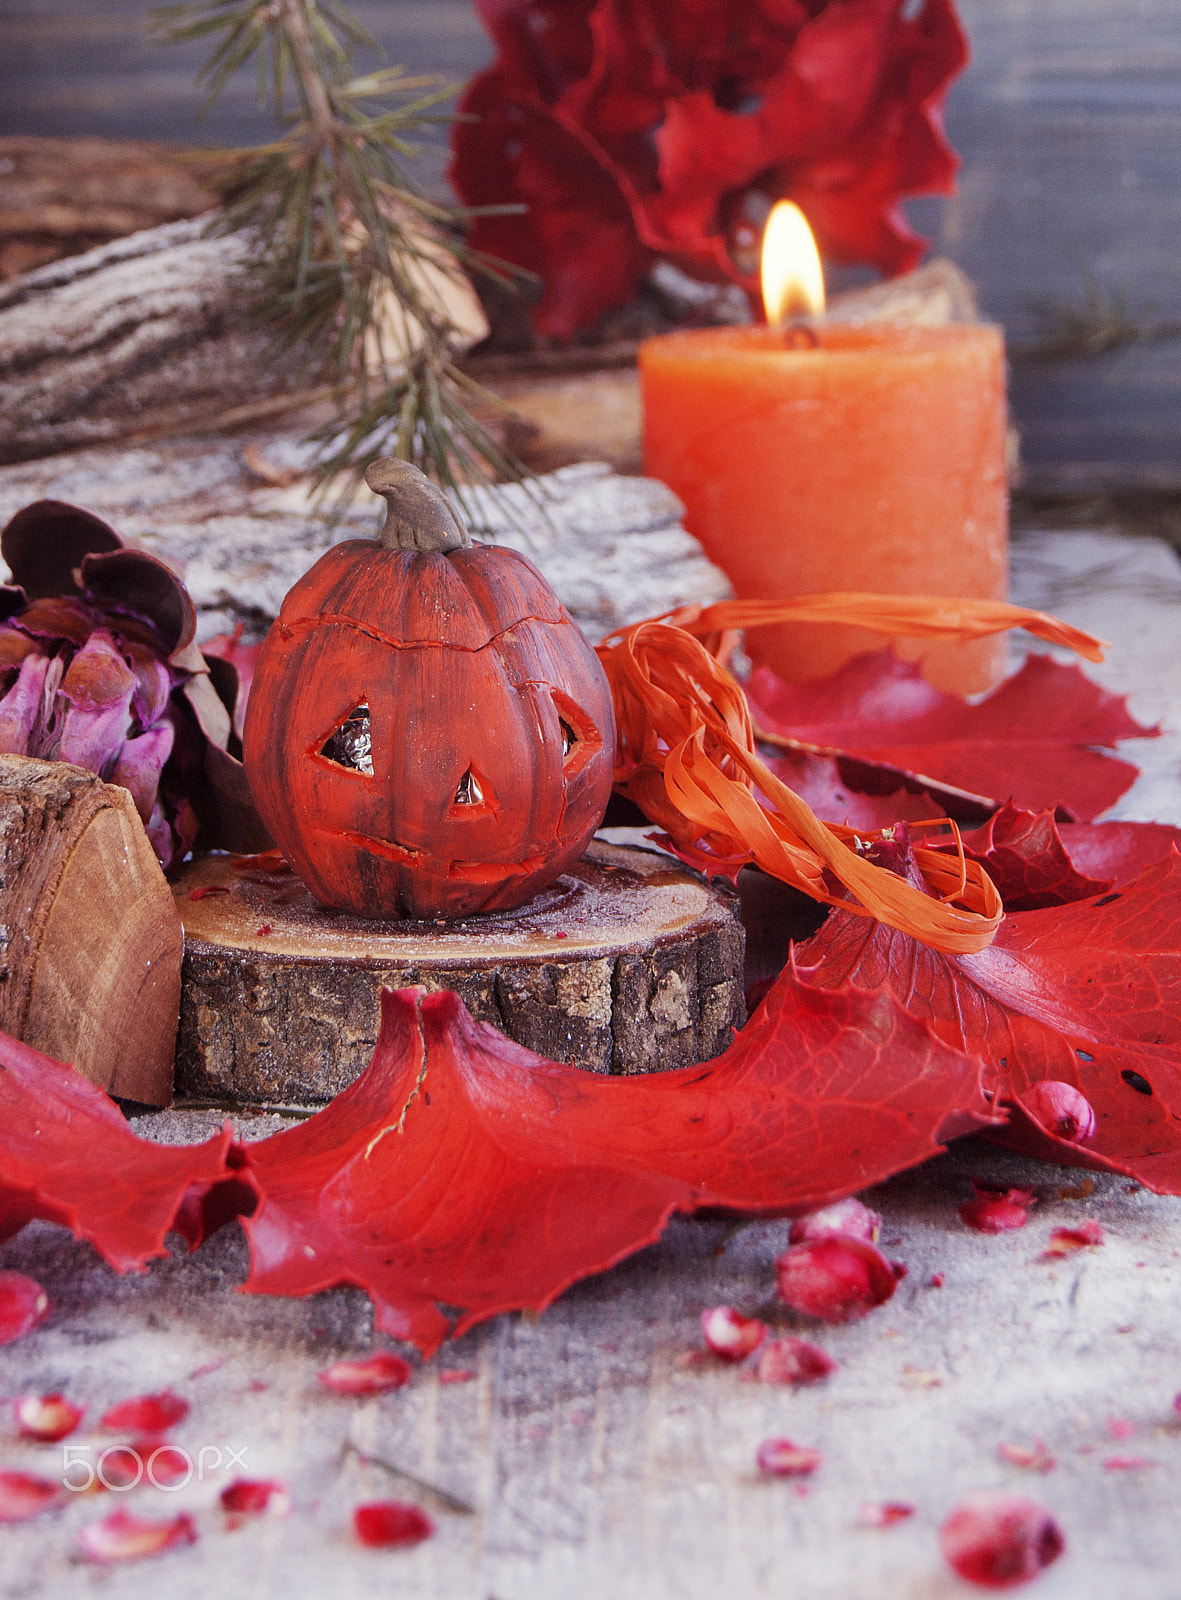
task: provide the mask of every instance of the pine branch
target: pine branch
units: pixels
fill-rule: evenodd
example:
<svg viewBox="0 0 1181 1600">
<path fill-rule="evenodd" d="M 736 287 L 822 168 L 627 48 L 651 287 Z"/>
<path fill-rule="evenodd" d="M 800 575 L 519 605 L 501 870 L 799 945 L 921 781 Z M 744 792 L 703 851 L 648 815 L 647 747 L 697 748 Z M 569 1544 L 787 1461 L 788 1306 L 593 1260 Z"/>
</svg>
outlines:
<svg viewBox="0 0 1181 1600">
<path fill-rule="evenodd" d="M 193 0 L 152 13 L 153 29 L 163 43 L 208 38 L 214 46 L 198 78 L 209 104 L 253 61 L 260 105 L 270 105 L 282 132 L 269 144 L 227 153 L 221 185 L 228 202 L 218 225 L 223 230 L 248 230 L 254 240 L 257 313 L 274 329 L 277 347 L 305 346 L 312 375 L 341 394 L 338 417 L 311 436 L 319 446 L 316 481 L 351 499 L 370 461 L 392 453 L 413 461 L 450 489 L 473 477 L 522 480 L 529 475 L 475 414 L 502 404 L 454 365 L 466 342 L 456 311 L 470 291 L 463 268 L 510 281 L 516 270 L 465 249 L 460 232 L 473 211 L 439 205 L 426 195 L 409 170 L 422 131 L 451 119 L 439 109 L 455 92 L 435 77 L 409 77 L 398 66 L 353 76 L 351 58 L 356 47 L 380 48 L 339 0 Z"/>
</svg>

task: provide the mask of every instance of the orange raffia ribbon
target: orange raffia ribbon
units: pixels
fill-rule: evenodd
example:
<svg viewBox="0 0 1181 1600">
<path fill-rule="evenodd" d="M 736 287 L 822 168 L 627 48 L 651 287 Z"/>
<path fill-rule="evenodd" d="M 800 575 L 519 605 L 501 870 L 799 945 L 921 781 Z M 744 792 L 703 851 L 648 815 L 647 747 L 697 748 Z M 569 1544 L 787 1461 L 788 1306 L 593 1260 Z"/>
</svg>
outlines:
<svg viewBox="0 0 1181 1600">
<path fill-rule="evenodd" d="M 1047 615 L 1000 602 L 848 593 L 801 597 L 787 602 L 734 601 L 686 608 L 614 632 L 597 649 L 613 690 L 618 728 L 616 783 L 682 847 L 701 846 L 727 864 L 746 860 L 822 902 L 875 918 L 937 950 L 965 955 L 988 947 L 1003 916 L 1002 899 L 979 864 L 920 846 L 914 856 L 931 893 L 926 893 L 861 854 L 874 836 L 820 821 L 802 799 L 777 778 L 758 754 L 750 711 L 742 688 L 724 664 L 738 629 L 789 621 L 856 624 L 885 634 L 970 640 L 1020 626 L 1049 642 L 1070 647 L 1090 660 L 1102 660 L 1102 642 Z"/>
</svg>

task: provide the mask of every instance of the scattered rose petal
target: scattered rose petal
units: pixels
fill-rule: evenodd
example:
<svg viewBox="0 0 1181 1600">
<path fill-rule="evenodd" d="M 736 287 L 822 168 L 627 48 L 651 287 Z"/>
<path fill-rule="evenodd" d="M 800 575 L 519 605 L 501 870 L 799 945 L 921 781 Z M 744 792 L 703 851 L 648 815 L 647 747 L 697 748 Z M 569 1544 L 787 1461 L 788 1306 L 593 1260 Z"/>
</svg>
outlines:
<svg viewBox="0 0 1181 1600">
<path fill-rule="evenodd" d="M 1057 1227 L 1051 1233 L 1049 1242 L 1043 1254 L 1043 1259 L 1051 1259 L 1069 1256 L 1082 1249 L 1100 1246 L 1103 1242 L 1103 1232 L 1100 1224 L 1092 1220 L 1088 1220 L 1075 1227 Z"/>
<path fill-rule="evenodd" d="M 729 1306 L 723 1305 L 704 1310 L 701 1314 L 701 1327 L 706 1344 L 711 1352 L 726 1362 L 741 1361 L 751 1354 L 763 1341 L 767 1332 L 766 1325 L 758 1318 L 745 1317 Z"/>
<path fill-rule="evenodd" d="M 943 1556 L 957 1574 L 967 1580 L 991 1588 L 1007 1588 L 1032 1579 L 1062 1553 L 1065 1543 L 1060 1529 L 1048 1511 L 1032 1498 L 1001 1491 L 970 1494 L 954 1508 L 939 1531 Z"/>
<path fill-rule="evenodd" d="M 1033 1189 L 994 1186 L 974 1176 L 971 1181 L 974 1192 L 973 1198 L 961 1204 L 957 1211 L 963 1222 L 977 1231 L 993 1234 L 1024 1227 L 1028 1219 L 1028 1208 L 1036 1201 L 1036 1193 Z"/>
<path fill-rule="evenodd" d="M 13 1523 L 32 1517 L 62 1500 L 62 1487 L 60 1483 L 18 1471 L 0 1471 L 0 1523 Z"/>
<path fill-rule="evenodd" d="M 191 1379 L 197 1379 L 208 1375 L 220 1369 L 225 1363 L 225 1357 L 216 1357 L 192 1370 L 187 1376 Z"/>
<path fill-rule="evenodd" d="M 192 1462 L 187 1452 L 179 1447 L 158 1439 L 144 1439 L 136 1442 L 132 1447 L 143 1463 L 146 1481 L 157 1488 L 169 1488 L 188 1481 L 193 1472 Z"/>
<path fill-rule="evenodd" d="M 317 1375 L 320 1382 L 335 1393 L 356 1396 L 370 1395 L 397 1389 L 405 1385 L 412 1375 L 412 1368 L 406 1360 L 392 1352 L 380 1351 L 367 1358 L 355 1361 L 339 1361 Z"/>
<path fill-rule="evenodd" d="M 1137 1454 L 1127 1453 L 1117 1453 L 1104 1458 L 1102 1465 L 1106 1471 L 1130 1471 L 1142 1469 L 1157 1464 L 1149 1459 Z"/>
<path fill-rule="evenodd" d="M 811 1475 L 822 1464 L 823 1456 L 819 1450 L 803 1448 L 784 1438 L 773 1438 L 765 1441 L 758 1448 L 756 1459 L 760 1471 L 768 1475 L 786 1477 L 802 1477 Z"/>
<path fill-rule="evenodd" d="M 805 1243 L 832 1236 L 850 1237 L 874 1244 L 880 1240 L 882 1223 L 881 1215 L 873 1211 L 855 1198 L 851 1197 L 800 1217 L 792 1223 L 789 1239 L 792 1244 Z"/>
<path fill-rule="evenodd" d="M 775 1262 L 779 1295 L 790 1308 L 832 1323 L 841 1323 L 857 1319 L 892 1298 L 898 1280 L 892 1266 L 870 1242 L 845 1236 L 832 1236 L 789 1247 Z"/>
<path fill-rule="evenodd" d="M 1135 1424 L 1128 1419 L 1109 1416 L 1107 1420 L 1107 1430 L 1109 1435 L 1113 1440 L 1122 1442 L 1132 1438 L 1135 1433 Z"/>
<path fill-rule="evenodd" d="M 931 1275 L 929 1282 L 929 1287 L 934 1288 L 943 1288 L 945 1281 L 945 1276 L 943 1272 L 938 1272 Z"/>
<path fill-rule="evenodd" d="M 190 891 L 189 896 L 190 901 L 197 901 L 210 896 L 227 895 L 231 892 L 227 887 L 220 885 L 204 885 Z"/>
<path fill-rule="evenodd" d="M 792 1337 L 769 1341 L 760 1352 L 757 1371 L 759 1381 L 769 1384 L 803 1385 L 821 1381 L 838 1368 L 838 1363 L 821 1348 L 807 1341 Z"/>
<path fill-rule="evenodd" d="M 161 1434 L 184 1419 L 189 1414 L 189 1403 L 168 1389 L 157 1393 L 140 1396 L 118 1403 L 107 1411 L 101 1419 L 101 1426 L 110 1431 L 126 1431 L 152 1435 Z"/>
<path fill-rule="evenodd" d="M 13 1271 L 0 1271 L 0 1345 L 7 1344 L 28 1334 L 48 1315 L 50 1307 L 47 1295 L 41 1285 L 28 1276 Z"/>
<path fill-rule="evenodd" d="M 75 1405 L 58 1392 L 42 1396 L 31 1394 L 20 1397 L 12 1402 L 20 1435 L 47 1442 L 55 1442 L 65 1437 L 75 1429 L 85 1413 L 86 1407 Z"/>
<path fill-rule="evenodd" d="M 438 1374 L 438 1382 L 445 1385 L 456 1384 L 462 1384 L 472 1381 L 475 1377 L 474 1369 L 462 1368 L 456 1369 L 441 1370 Z"/>
<path fill-rule="evenodd" d="M 914 1515 L 915 1507 L 909 1503 L 897 1501 L 865 1502 L 859 1508 L 857 1520 L 862 1527 L 881 1528 L 891 1526 Z"/>
<path fill-rule="evenodd" d="M 272 925 L 268 923 L 263 923 L 255 931 L 256 936 L 263 936 L 271 934 L 273 930 Z"/>
<path fill-rule="evenodd" d="M 1048 1452 L 1042 1440 L 1038 1437 L 1031 1446 L 1023 1446 L 1012 1443 L 1004 1442 L 998 1445 L 998 1457 L 1005 1462 L 1023 1469 L 1046 1473 L 1056 1467 L 1056 1458 Z"/>
<path fill-rule="evenodd" d="M 907 1363 L 903 1369 L 901 1383 L 904 1388 L 913 1390 L 928 1389 L 942 1386 L 942 1376 L 936 1369 L 921 1369 Z"/>
<path fill-rule="evenodd" d="M 1093 1137 L 1096 1129 L 1096 1116 L 1093 1108 L 1081 1091 L 1067 1083 L 1054 1080 L 1041 1080 L 1019 1097 L 1022 1107 L 1051 1134 L 1070 1143 L 1085 1143 Z"/>
<path fill-rule="evenodd" d="M 250 1518 L 265 1514 L 284 1517 L 290 1511 L 290 1501 L 284 1484 L 275 1480 L 254 1480 L 238 1479 L 223 1489 L 219 1497 L 222 1508 L 228 1515 L 228 1526 L 234 1529 Z"/>
<path fill-rule="evenodd" d="M 183 1512 L 171 1519 L 160 1521 L 139 1518 L 121 1507 L 100 1521 L 85 1525 L 80 1531 L 79 1541 L 85 1554 L 90 1560 L 104 1564 L 135 1560 L 158 1553 L 178 1543 L 195 1543 L 197 1535 L 192 1517 Z"/>
<path fill-rule="evenodd" d="M 353 1514 L 354 1531 L 362 1544 L 375 1547 L 396 1547 L 416 1544 L 431 1536 L 435 1530 L 434 1523 L 419 1507 L 411 1503 L 395 1501 L 380 1501 L 363 1504 L 356 1507 Z"/>
<path fill-rule="evenodd" d="M 1174 1398 L 1173 1403 L 1173 1408 L 1176 1412 L 1181 1413 L 1181 1393 L 1178 1393 Z"/>
</svg>

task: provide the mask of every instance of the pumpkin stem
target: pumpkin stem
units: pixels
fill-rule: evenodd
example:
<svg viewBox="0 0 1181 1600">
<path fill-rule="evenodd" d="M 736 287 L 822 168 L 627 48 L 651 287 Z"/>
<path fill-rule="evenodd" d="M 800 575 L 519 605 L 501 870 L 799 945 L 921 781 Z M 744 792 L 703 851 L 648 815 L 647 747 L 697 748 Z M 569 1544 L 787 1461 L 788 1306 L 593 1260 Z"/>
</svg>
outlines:
<svg viewBox="0 0 1181 1600">
<path fill-rule="evenodd" d="M 369 488 L 387 499 L 386 522 L 377 535 L 378 542 L 386 548 L 427 553 L 445 553 L 470 546 L 471 542 L 443 491 L 412 463 L 400 458 L 387 458 L 372 463 L 365 472 L 365 481 Z"/>
</svg>

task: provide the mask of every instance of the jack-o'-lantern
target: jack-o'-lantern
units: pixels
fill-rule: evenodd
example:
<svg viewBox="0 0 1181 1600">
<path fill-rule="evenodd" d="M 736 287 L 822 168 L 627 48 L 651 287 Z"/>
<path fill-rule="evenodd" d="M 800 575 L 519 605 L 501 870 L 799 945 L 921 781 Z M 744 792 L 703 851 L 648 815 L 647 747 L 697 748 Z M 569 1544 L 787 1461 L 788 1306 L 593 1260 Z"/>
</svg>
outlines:
<svg viewBox="0 0 1181 1600">
<path fill-rule="evenodd" d="M 388 500 L 387 520 L 377 539 L 338 543 L 291 589 L 259 655 L 243 733 L 246 769 L 257 808 L 298 875 L 322 903 L 368 917 L 453 917 L 520 906 L 577 860 L 602 818 L 611 792 L 615 737 L 611 692 L 599 661 L 542 576 L 528 560 L 508 548 L 471 544 L 442 492 L 407 462 L 386 460 L 370 468 L 365 480 Z"/>
</svg>

